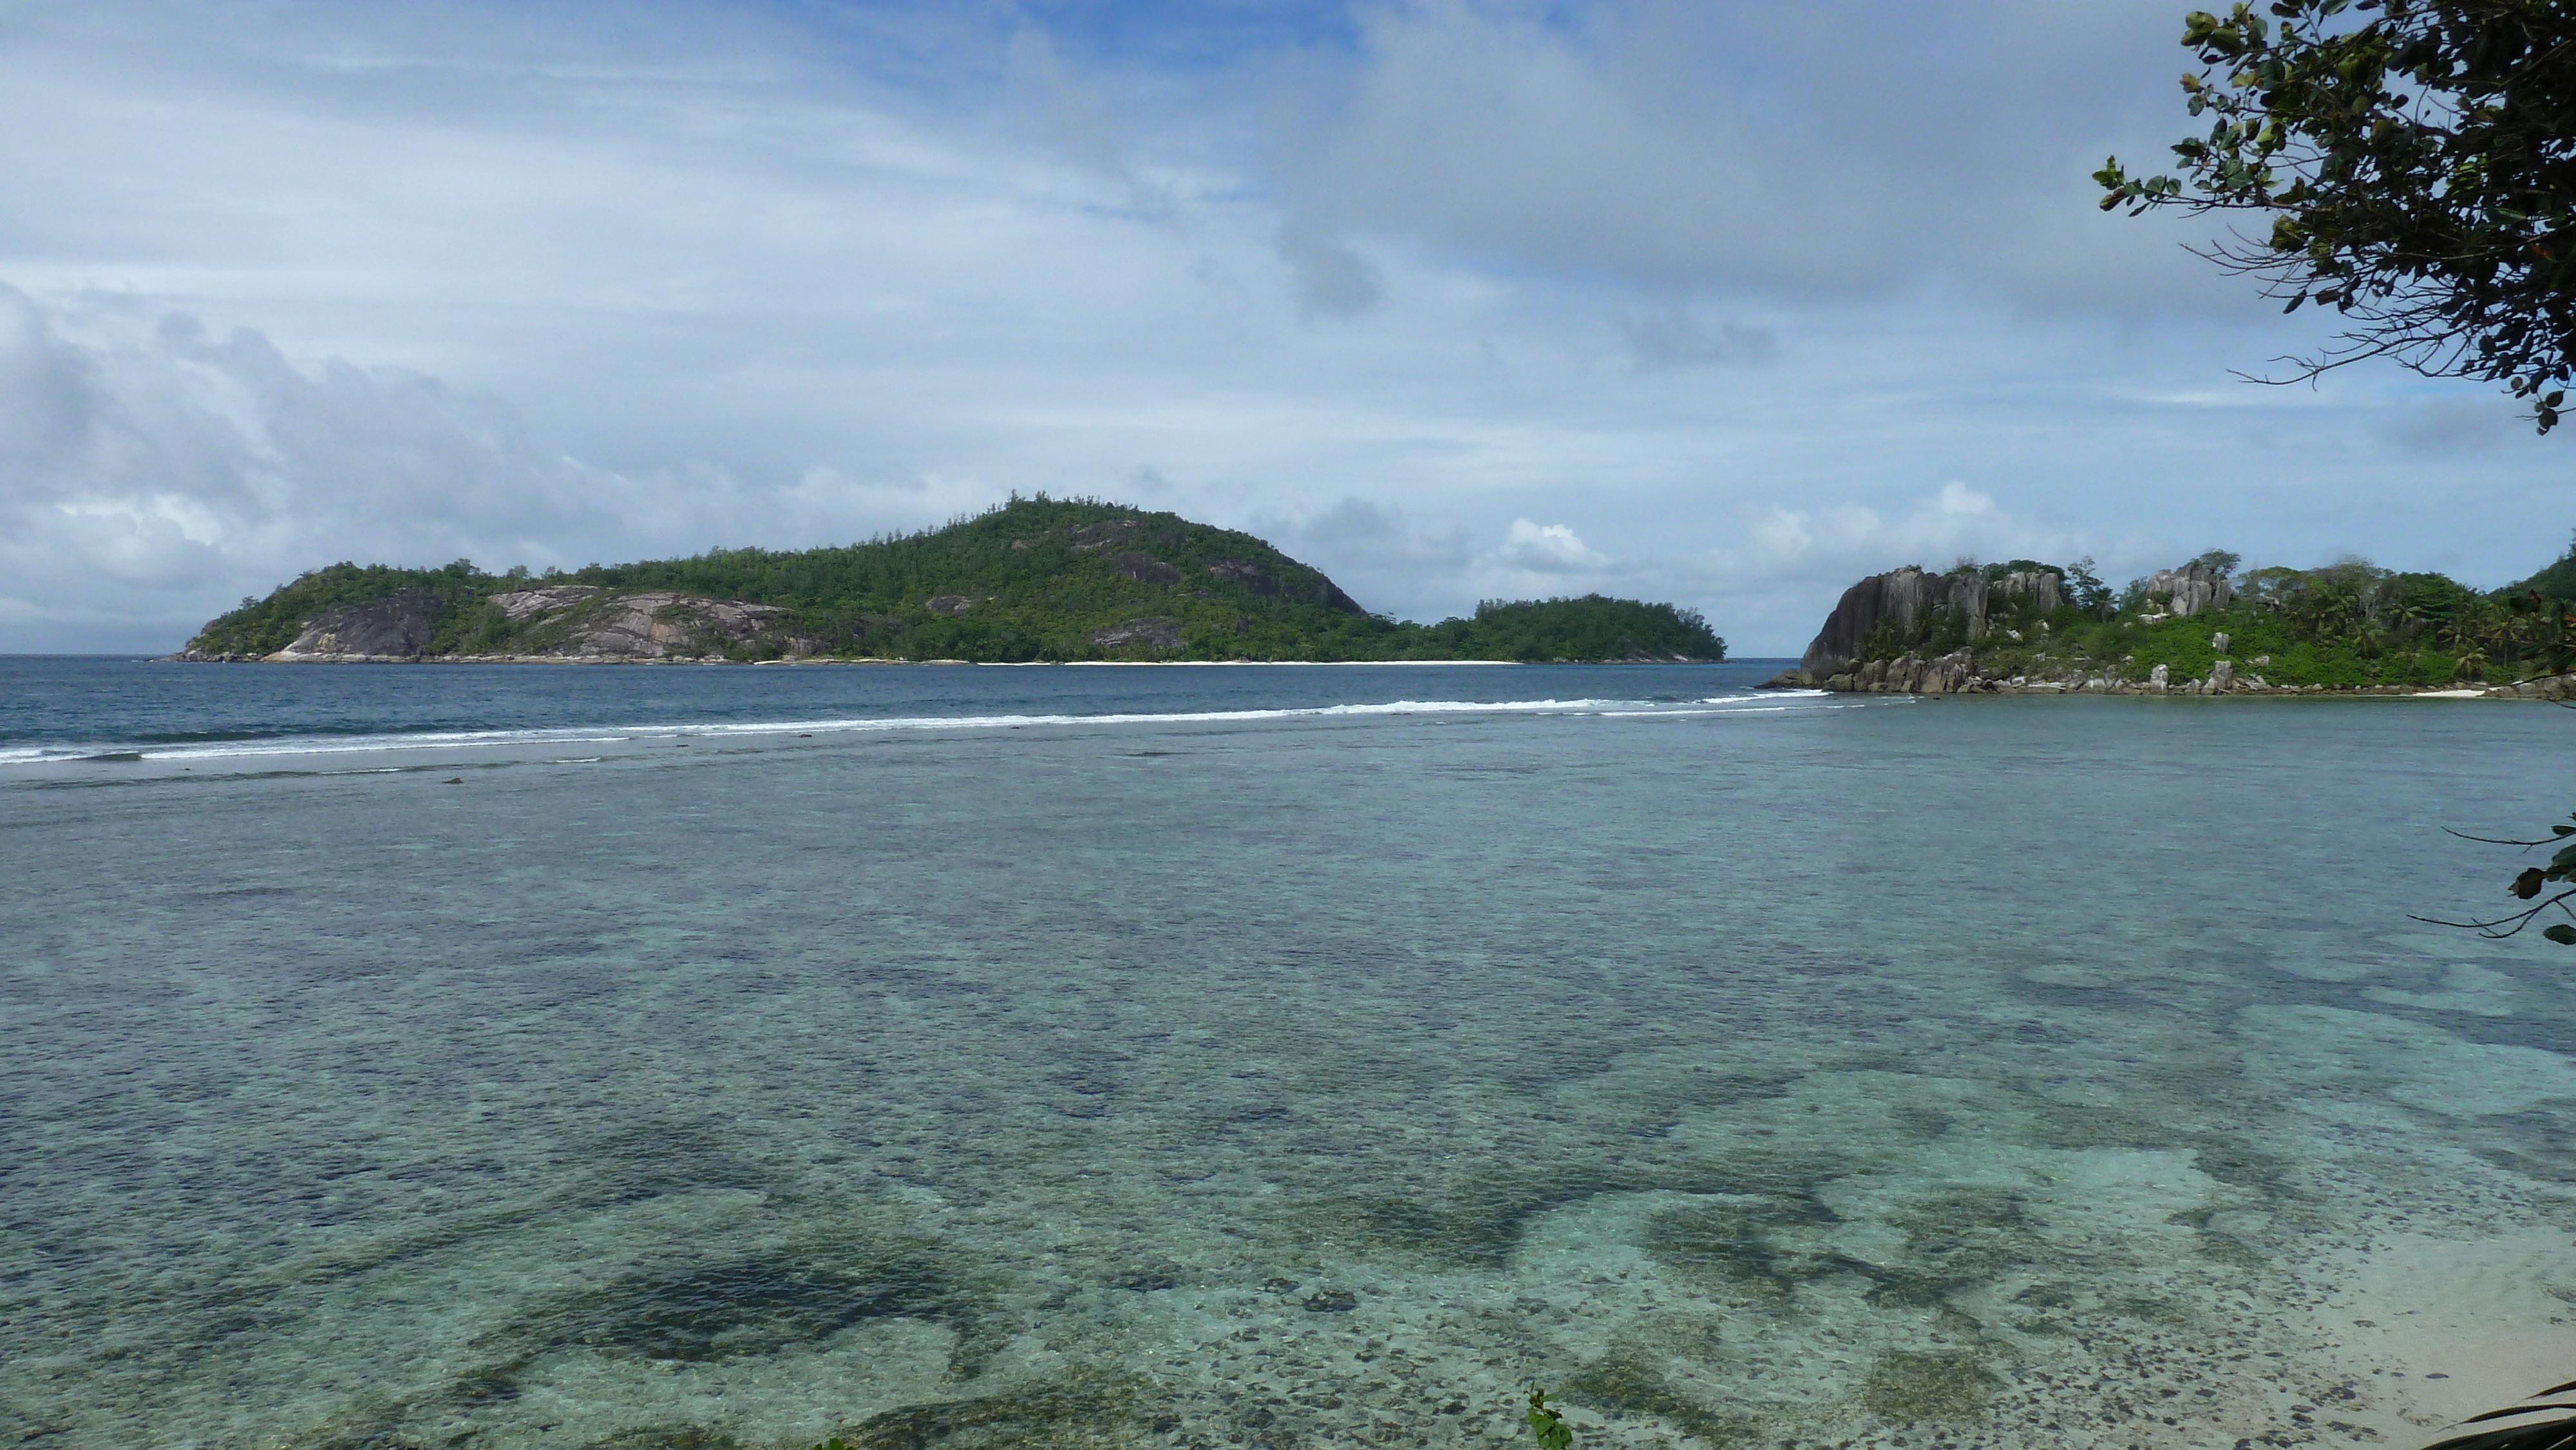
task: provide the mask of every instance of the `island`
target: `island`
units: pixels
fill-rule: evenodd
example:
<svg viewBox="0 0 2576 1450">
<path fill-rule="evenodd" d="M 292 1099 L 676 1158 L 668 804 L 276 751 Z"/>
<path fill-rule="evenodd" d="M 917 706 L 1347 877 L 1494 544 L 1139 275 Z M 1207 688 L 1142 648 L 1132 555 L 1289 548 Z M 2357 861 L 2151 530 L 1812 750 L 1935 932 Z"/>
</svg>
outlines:
<svg viewBox="0 0 2576 1450">
<path fill-rule="evenodd" d="M 2071 565 L 1962 562 L 1943 572 L 1911 566 L 1864 578 L 1844 592 L 1798 663 L 1766 684 L 1865 693 L 2091 693 L 2168 695 L 2447 694 L 2566 699 L 2576 687 L 2576 545 L 2530 579 L 2482 592 L 2440 574 L 2391 571 L 2354 559 L 2314 569 L 2268 567 L 2238 573 L 2239 555 L 2218 549 L 2113 590 L 2084 561 Z"/>
<path fill-rule="evenodd" d="M 811 550 L 715 549 L 692 557 L 559 571 L 487 573 L 466 560 L 433 569 L 340 563 L 313 570 L 209 622 L 173 660 L 233 662 L 953 663 L 1499 661 L 1532 662 L 1711 662 L 1725 659 L 1725 645 L 1697 612 L 1669 604 L 1587 596 L 1480 604 L 1473 615 L 1423 625 L 1369 612 L 1323 574 L 1252 535 L 1109 502 L 1038 495 L 918 533 Z"/>
</svg>

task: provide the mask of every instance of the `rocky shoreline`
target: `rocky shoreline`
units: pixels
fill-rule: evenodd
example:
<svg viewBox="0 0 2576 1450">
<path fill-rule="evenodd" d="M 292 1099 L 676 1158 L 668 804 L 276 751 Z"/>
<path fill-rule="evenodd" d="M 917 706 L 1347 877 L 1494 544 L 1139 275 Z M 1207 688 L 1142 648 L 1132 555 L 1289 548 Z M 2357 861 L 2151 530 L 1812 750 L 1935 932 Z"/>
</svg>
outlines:
<svg viewBox="0 0 2576 1450">
<path fill-rule="evenodd" d="M 2238 675 L 2229 667 L 2215 668 L 2208 677 L 2176 681 L 2161 664 L 2142 681 L 2102 674 L 2014 675 L 1981 671 L 1973 651 L 1964 649 L 1928 659 L 1908 656 L 1854 664 L 1847 670 L 1819 679 L 1794 666 L 1765 682 L 1762 688 L 1809 688 L 1843 693 L 1918 694 L 2201 696 L 2258 698 L 2388 696 L 2560 700 L 2576 699 L 2576 673 L 2487 686 L 2414 686 L 2390 684 L 2350 686 L 2269 684 L 2260 675 Z"/>
</svg>

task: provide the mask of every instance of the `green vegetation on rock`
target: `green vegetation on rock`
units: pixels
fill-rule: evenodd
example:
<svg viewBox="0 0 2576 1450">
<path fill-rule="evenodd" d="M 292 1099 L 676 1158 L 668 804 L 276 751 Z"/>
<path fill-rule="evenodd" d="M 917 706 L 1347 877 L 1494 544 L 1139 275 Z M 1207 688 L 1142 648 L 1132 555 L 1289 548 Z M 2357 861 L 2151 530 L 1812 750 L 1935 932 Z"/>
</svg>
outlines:
<svg viewBox="0 0 2576 1450">
<path fill-rule="evenodd" d="M 372 604 L 412 590 L 427 593 L 452 610 L 451 617 L 462 619 L 461 609 L 499 588 L 522 587 L 526 581 L 524 569 L 514 578 L 496 578 L 477 569 L 470 561 L 461 559 L 437 569 L 414 569 L 343 562 L 305 573 L 261 599 L 245 597 L 240 607 L 211 621 L 188 646 L 206 653 L 265 654 L 285 648 L 304 628 L 307 622 L 336 610 Z"/>
<path fill-rule="evenodd" d="M 1695 611 L 1599 596 L 1481 605 L 1473 616 L 1423 626 L 1368 613 L 1320 573 L 1252 535 L 1097 501 L 1039 497 L 916 534 L 811 550 L 717 549 L 687 558 L 558 571 L 487 574 L 464 560 L 436 570 L 338 564 L 311 572 L 209 623 L 188 648 L 193 657 L 255 658 L 283 651 L 318 623 L 350 622 L 349 634 L 400 643 L 320 652 L 437 657 L 617 654 L 585 643 L 584 629 L 623 607 L 626 633 L 666 625 L 656 657 L 760 659 L 794 656 L 1007 662 L 1102 660 L 1720 660 L 1725 646 Z M 703 606 L 714 600 L 761 606 L 717 622 Z"/>
<path fill-rule="evenodd" d="M 2239 683 L 2258 678 L 2271 686 L 2346 689 L 2385 686 L 2435 688 L 2551 676 L 2576 667 L 2576 549 L 2531 578 L 2489 593 L 2434 573 L 2394 572 L 2354 559 L 2311 570 L 2267 566 L 2234 575 L 2228 601 L 2176 615 L 2168 595 L 2151 594 L 2143 578 L 2116 592 L 2094 588 L 2087 566 L 2009 565 L 1961 566 L 1998 581 L 2011 572 L 2058 572 L 2065 579 L 2062 602 L 2044 610 L 2033 593 L 1990 592 L 1982 621 L 1950 606 L 1926 610 L 1909 625 L 1892 616 L 1880 620 L 1856 642 L 1857 661 L 1927 658 L 1968 648 L 1979 676 L 2047 679 L 2084 675 L 2140 683 L 2162 665 L 2173 682 L 2208 678 L 2221 660 L 2229 661 Z M 2198 560 L 2216 577 L 2236 565 L 2235 556 L 2216 550 Z"/>
</svg>

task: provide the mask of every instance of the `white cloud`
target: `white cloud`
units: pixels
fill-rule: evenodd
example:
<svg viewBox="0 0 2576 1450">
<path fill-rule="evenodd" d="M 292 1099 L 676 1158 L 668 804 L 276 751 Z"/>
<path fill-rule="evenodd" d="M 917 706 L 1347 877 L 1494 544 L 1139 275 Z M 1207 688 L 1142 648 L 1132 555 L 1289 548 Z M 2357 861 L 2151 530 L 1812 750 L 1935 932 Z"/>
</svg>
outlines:
<svg viewBox="0 0 2576 1450">
<path fill-rule="evenodd" d="M 1894 521 L 1865 505 L 1829 505 L 1811 509 L 1790 509 L 1775 503 L 1748 507 L 1742 511 L 1743 543 L 1717 552 L 1720 567 L 1731 574 L 1770 578 L 1803 576 L 1819 570 L 1874 572 L 1908 563 L 1942 566 L 1961 556 L 1989 559 L 2024 557 L 2051 560 L 2081 551 L 2079 538 L 2000 511 L 1993 497 L 1954 479 Z"/>
<path fill-rule="evenodd" d="M 106 306 L 57 313 L 0 284 L 0 642 L 41 649 L 92 638 L 130 648 L 168 648 L 241 596 L 340 558 L 421 565 L 473 556 L 490 567 L 563 565 L 698 549 L 782 529 L 809 533 L 817 524 L 855 535 L 873 518 L 926 522 L 983 500 L 984 488 L 930 477 L 867 484 L 820 467 L 774 489 L 747 485 L 717 465 L 697 463 L 638 478 L 544 450 L 513 409 L 493 398 L 459 395 L 421 374 L 330 359 L 293 363 L 267 337 L 244 329 L 214 338 L 189 316 Z"/>
<path fill-rule="evenodd" d="M 1551 574 L 1593 573 L 1610 567 L 1611 559 L 1586 545 L 1571 527 L 1561 524 L 1540 525 L 1527 518 L 1516 518 L 1507 531 L 1502 545 L 1487 561 L 1492 565 L 1528 572 Z"/>
</svg>

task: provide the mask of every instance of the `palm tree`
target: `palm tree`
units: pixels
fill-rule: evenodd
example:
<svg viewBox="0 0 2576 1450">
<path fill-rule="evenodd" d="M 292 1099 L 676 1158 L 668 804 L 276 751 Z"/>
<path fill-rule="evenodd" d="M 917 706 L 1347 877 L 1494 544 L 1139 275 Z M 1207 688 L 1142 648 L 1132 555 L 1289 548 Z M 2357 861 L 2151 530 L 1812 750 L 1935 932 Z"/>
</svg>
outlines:
<svg viewBox="0 0 2576 1450">
<path fill-rule="evenodd" d="M 2349 580 L 2325 577 L 2301 592 L 2293 609 L 2294 619 L 2322 641 L 2341 637 L 2362 612 L 2360 590 Z"/>
<path fill-rule="evenodd" d="M 2411 592 L 2392 601 L 2389 612 L 2399 636 L 2410 643 L 2428 629 L 2441 612 L 2419 592 Z"/>
<path fill-rule="evenodd" d="M 2498 611 L 2490 600 L 2480 599 L 2462 603 L 2442 620 L 2438 628 L 2437 637 L 2443 645 L 2458 654 L 2482 653 L 2496 630 Z"/>
</svg>

